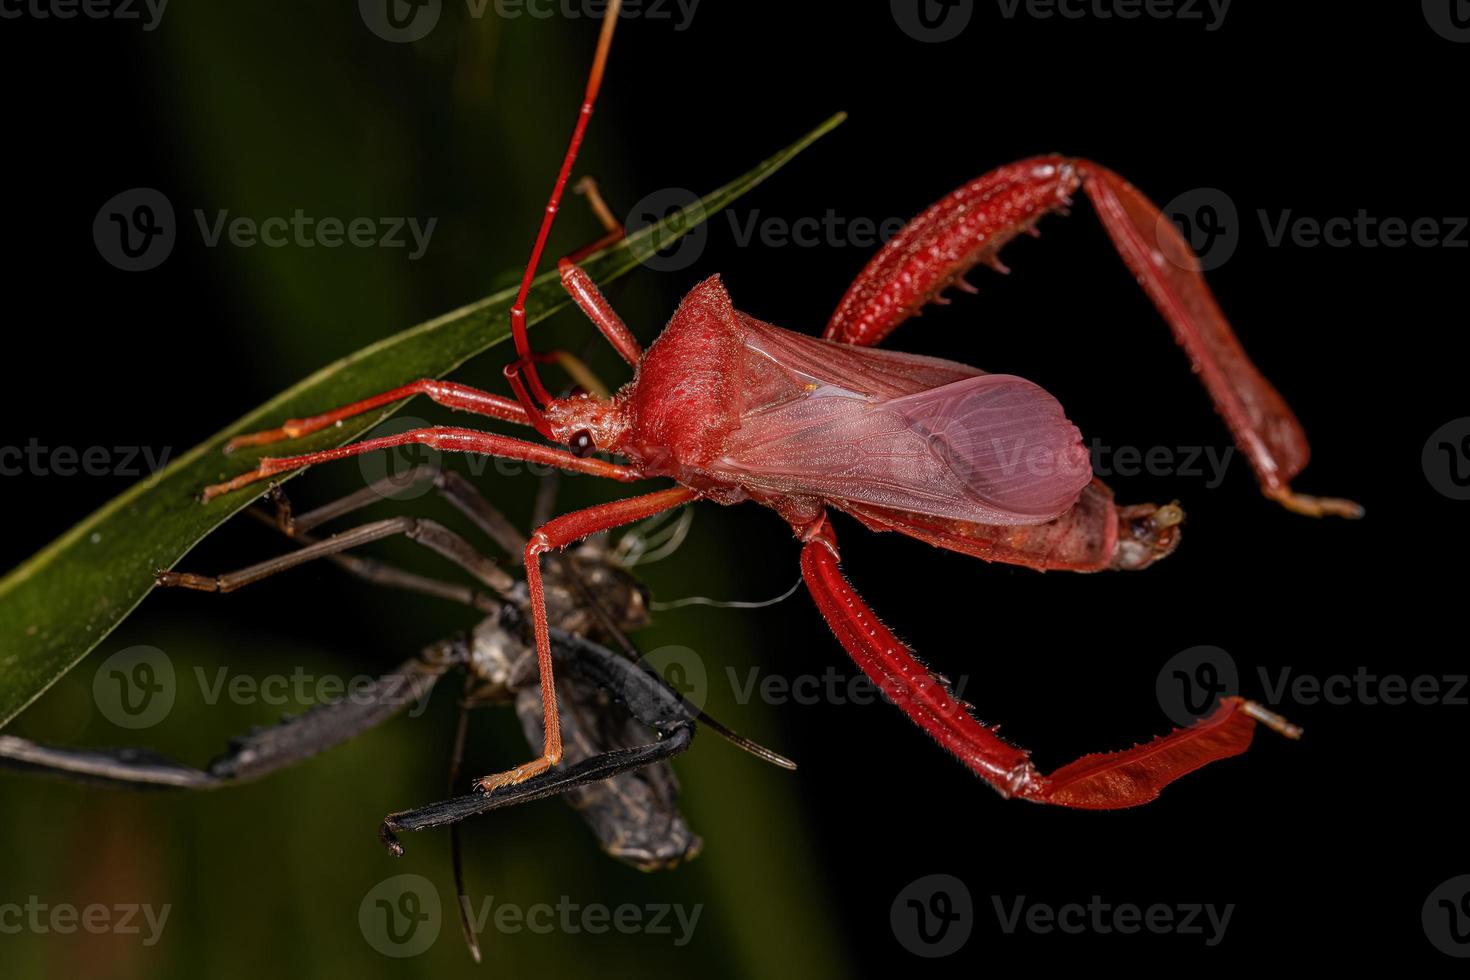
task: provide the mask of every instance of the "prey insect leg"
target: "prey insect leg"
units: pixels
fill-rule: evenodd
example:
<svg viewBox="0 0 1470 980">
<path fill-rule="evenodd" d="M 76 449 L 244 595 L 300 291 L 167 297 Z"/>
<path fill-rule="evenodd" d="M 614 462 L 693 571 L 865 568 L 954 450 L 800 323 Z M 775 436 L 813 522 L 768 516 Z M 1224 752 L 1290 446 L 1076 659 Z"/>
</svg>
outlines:
<svg viewBox="0 0 1470 980">
<path fill-rule="evenodd" d="M 83 749 L 44 745 L 13 736 L 0 736 L 0 767 L 51 775 L 75 781 L 143 788 L 211 789 L 259 778 L 331 749 L 382 723 L 427 697 L 440 676 L 469 657 L 463 640 L 438 643 L 354 693 L 353 697 L 313 707 L 301 714 L 233 741 L 229 750 L 202 770 L 141 748 Z"/>
<path fill-rule="evenodd" d="M 659 740 L 641 746 L 602 753 L 564 769 L 545 771 L 512 785 L 506 785 L 489 794 L 478 792 L 386 816 L 379 833 L 385 845 L 395 854 L 403 852 L 397 834 L 448 825 L 482 813 L 550 796 L 669 758 L 690 746 L 696 723 L 682 698 L 655 674 L 586 639 L 552 628 L 545 631 L 548 647 L 562 665 L 614 694 L 638 720 L 654 730 Z"/>
</svg>

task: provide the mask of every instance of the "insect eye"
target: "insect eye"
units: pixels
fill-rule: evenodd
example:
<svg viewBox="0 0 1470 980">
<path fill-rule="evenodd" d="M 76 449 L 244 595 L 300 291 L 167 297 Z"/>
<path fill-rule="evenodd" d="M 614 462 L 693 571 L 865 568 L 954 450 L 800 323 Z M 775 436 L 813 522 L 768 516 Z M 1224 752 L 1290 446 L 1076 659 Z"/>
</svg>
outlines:
<svg viewBox="0 0 1470 980">
<path fill-rule="evenodd" d="M 576 432 L 569 441 L 569 446 L 573 454 L 579 457 L 588 457 L 595 451 L 596 447 L 591 434 L 588 430 L 583 429 Z"/>
</svg>

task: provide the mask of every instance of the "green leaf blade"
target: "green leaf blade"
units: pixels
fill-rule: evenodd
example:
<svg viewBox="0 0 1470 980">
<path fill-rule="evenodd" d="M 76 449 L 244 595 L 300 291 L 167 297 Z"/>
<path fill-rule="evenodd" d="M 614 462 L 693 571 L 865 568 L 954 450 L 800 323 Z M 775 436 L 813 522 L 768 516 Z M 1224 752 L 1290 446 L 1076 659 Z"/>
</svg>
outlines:
<svg viewBox="0 0 1470 980">
<path fill-rule="evenodd" d="M 265 492 L 268 483 L 201 505 L 196 497 L 203 486 L 242 472 L 264 452 L 243 452 L 228 457 L 221 451 L 228 438 L 351 402 L 419 378 L 443 376 L 509 336 L 508 316 L 516 291 L 508 289 L 404 331 L 332 363 L 241 418 L 102 507 L 0 580 L 0 728 L 9 722 L 102 641 L 153 590 L 155 570 L 171 567 L 202 539 Z M 762 182 L 843 120 L 839 113 L 746 173 L 701 199 L 699 204 L 640 230 L 582 263 L 595 281 L 607 283 L 636 268 L 643 254 L 682 235 Z M 400 402 L 291 444 L 291 452 L 308 452 L 351 441 L 398 410 Z M 528 323 L 540 322 L 569 303 L 555 270 L 537 278 L 527 300 Z"/>
</svg>

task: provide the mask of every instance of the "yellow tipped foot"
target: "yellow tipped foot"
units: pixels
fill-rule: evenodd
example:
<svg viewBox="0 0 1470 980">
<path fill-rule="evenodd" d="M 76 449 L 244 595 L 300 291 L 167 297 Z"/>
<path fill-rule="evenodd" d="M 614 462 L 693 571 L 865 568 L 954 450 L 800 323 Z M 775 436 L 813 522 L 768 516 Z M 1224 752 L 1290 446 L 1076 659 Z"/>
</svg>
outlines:
<svg viewBox="0 0 1470 980">
<path fill-rule="evenodd" d="M 155 584 L 161 587 L 178 587 L 210 592 L 217 592 L 221 590 L 219 581 L 216 577 L 199 575 L 190 573 L 179 573 L 163 569 L 158 569 L 155 574 Z"/>
<path fill-rule="evenodd" d="M 297 439 L 339 423 L 347 410 L 339 410 L 305 418 L 289 419 L 280 427 L 236 436 L 229 440 L 223 450 L 227 455 L 240 449 Z"/>
<path fill-rule="evenodd" d="M 1150 524 L 1156 530 L 1162 530 L 1182 524 L 1184 517 L 1184 512 L 1178 501 L 1174 501 L 1169 504 L 1157 508 L 1150 518 Z"/>
<path fill-rule="evenodd" d="M 287 467 L 279 466 L 280 460 L 272 458 L 263 458 L 256 469 L 224 482 L 207 486 L 202 491 L 200 496 L 203 503 L 207 503 L 216 497 L 237 490 L 284 471 Z"/>
<path fill-rule="evenodd" d="M 301 433 L 293 427 L 290 422 L 279 428 L 236 436 L 228 441 L 224 448 L 224 453 L 229 454 L 243 448 L 269 444 L 280 441 L 297 438 Z"/>
<path fill-rule="evenodd" d="M 549 770 L 559 760 L 544 756 L 510 770 L 481 778 L 475 781 L 473 788 L 478 792 L 489 793 L 500 787 L 517 784 Z"/>
<path fill-rule="evenodd" d="M 1293 512 L 1313 517 L 1334 516 L 1349 519 L 1361 519 L 1365 513 L 1364 508 L 1356 502 L 1342 498 L 1320 497 L 1294 493 L 1288 487 L 1279 490 L 1266 492 L 1267 496 Z"/>
<path fill-rule="evenodd" d="M 1243 711 L 1252 718 L 1284 736 L 1294 740 L 1300 739 L 1305 732 L 1302 728 L 1291 723 L 1282 716 L 1253 701 L 1245 701 L 1242 707 Z"/>
</svg>

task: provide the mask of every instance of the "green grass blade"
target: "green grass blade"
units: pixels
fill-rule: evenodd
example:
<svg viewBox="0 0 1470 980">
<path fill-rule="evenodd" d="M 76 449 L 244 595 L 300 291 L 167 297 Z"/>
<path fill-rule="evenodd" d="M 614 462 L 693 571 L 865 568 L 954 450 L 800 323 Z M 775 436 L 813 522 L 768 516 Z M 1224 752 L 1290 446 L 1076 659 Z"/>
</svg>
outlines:
<svg viewBox="0 0 1470 980">
<path fill-rule="evenodd" d="M 199 540 L 266 491 L 239 492 L 202 506 L 195 497 L 203 486 L 245 470 L 261 453 L 222 454 L 227 438 L 360 399 L 418 378 L 442 376 L 509 336 L 508 314 L 515 290 L 506 290 L 385 339 L 329 365 L 238 420 L 157 473 L 118 496 L 0 580 L 0 727 L 7 723 L 104 639 L 153 589 L 155 569 L 173 567 Z M 843 120 L 840 113 L 740 177 L 704 197 L 699 204 L 638 231 L 583 263 L 594 279 L 605 284 L 631 270 L 655 247 L 665 246 L 741 196 Z M 310 451 L 350 441 L 399 409 L 393 405 L 293 444 L 292 451 Z M 569 303 L 554 271 L 537 278 L 526 305 L 530 324 L 542 320 Z"/>
</svg>

